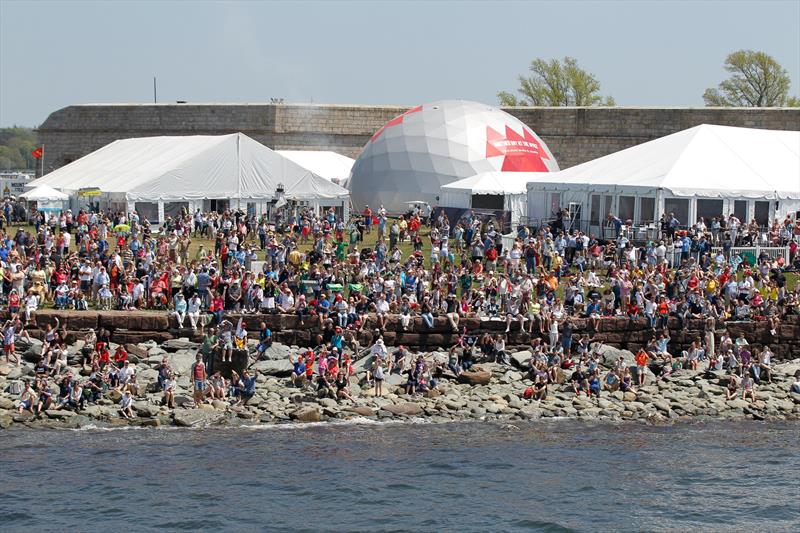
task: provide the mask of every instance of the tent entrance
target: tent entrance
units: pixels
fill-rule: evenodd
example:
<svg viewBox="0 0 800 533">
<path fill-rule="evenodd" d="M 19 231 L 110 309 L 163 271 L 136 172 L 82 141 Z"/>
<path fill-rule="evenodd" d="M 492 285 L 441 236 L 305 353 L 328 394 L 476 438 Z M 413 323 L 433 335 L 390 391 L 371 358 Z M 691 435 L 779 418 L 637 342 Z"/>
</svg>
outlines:
<svg viewBox="0 0 800 533">
<path fill-rule="evenodd" d="M 502 210 L 504 209 L 504 195 L 482 194 L 472 194 L 472 208 L 477 209 Z"/>
</svg>

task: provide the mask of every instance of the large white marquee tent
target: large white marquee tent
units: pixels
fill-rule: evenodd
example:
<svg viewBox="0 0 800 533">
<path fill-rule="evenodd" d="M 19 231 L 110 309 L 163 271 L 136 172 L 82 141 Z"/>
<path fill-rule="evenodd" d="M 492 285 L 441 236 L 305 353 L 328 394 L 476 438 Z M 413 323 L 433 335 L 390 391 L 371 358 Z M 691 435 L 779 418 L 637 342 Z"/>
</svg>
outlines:
<svg viewBox="0 0 800 533">
<path fill-rule="evenodd" d="M 600 235 L 608 213 L 614 213 L 624 221 L 631 220 L 637 226 L 653 226 L 664 213 L 674 212 L 681 225 L 691 225 L 700 217 L 708 218 L 733 213 L 745 223 L 755 219 L 764 224 L 775 218 L 800 210 L 800 132 L 754 129 L 712 125 L 701 125 L 623 150 L 531 181 L 528 185 L 528 214 L 532 222 L 541 219 L 551 219 L 558 208 L 569 208 L 572 216 L 582 223 L 582 228 Z"/>
<path fill-rule="evenodd" d="M 184 208 L 191 211 L 241 207 L 251 212 L 263 212 L 269 203 L 277 199 L 279 186 L 283 185 L 285 198 L 315 206 L 332 206 L 341 208 L 345 217 L 349 208 L 349 191 L 319 176 L 243 134 L 238 133 L 218 136 L 174 136 L 138 138 L 118 140 L 32 182 L 33 186 L 46 185 L 70 195 L 73 209 L 83 205 L 82 191 L 93 189 L 96 195 L 90 199 L 113 209 L 137 210 L 150 218 L 159 220 Z"/>
<path fill-rule="evenodd" d="M 277 153 L 304 168 L 321 177 L 340 185 L 344 183 L 348 178 L 351 172 L 355 160 L 348 157 L 332 151 L 276 150 Z"/>
</svg>

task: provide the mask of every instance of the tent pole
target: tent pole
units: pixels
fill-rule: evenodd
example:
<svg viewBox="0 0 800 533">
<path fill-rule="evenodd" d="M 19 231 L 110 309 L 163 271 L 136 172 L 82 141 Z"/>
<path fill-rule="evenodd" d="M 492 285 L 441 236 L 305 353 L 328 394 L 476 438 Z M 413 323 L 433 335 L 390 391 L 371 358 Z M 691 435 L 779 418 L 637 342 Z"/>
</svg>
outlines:
<svg viewBox="0 0 800 533">
<path fill-rule="evenodd" d="M 240 144 L 240 139 L 241 135 L 237 133 L 236 141 L 237 161 L 237 209 L 241 209 L 241 167 Z"/>
</svg>

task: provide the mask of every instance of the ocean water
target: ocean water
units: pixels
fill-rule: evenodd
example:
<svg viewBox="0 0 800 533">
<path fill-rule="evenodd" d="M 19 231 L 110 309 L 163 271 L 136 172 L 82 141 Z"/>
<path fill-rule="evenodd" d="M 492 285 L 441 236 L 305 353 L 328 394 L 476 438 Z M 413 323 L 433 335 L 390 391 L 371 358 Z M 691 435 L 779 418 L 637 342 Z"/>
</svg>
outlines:
<svg viewBox="0 0 800 533">
<path fill-rule="evenodd" d="M 16 429 L 0 432 L 0 530 L 5 531 L 440 531 L 800 531 L 800 423 L 714 422 L 656 426 L 565 421 L 501 423 L 361 423 L 217 429 L 138 429 L 55 431 Z"/>
</svg>

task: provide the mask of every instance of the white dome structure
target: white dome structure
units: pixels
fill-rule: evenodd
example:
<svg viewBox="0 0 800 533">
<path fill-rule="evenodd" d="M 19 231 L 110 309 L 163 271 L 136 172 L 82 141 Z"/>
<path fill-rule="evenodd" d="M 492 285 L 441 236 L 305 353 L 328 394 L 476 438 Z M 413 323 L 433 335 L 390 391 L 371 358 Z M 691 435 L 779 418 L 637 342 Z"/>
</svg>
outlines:
<svg viewBox="0 0 800 533">
<path fill-rule="evenodd" d="M 354 206 L 359 211 L 369 204 L 375 210 L 382 204 L 391 214 L 406 210 L 406 202 L 421 200 L 436 206 L 443 185 L 484 172 L 553 172 L 559 169 L 554 157 L 543 141 L 521 121 L 498 108 L 476 102 L 457 100 L 444 100 L 415 107 L 389 121 L 373 135 L 354 164 L 348 184 Z"/>
</svg>

